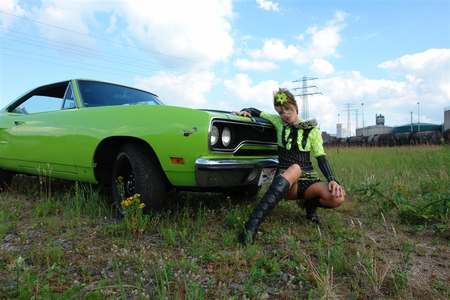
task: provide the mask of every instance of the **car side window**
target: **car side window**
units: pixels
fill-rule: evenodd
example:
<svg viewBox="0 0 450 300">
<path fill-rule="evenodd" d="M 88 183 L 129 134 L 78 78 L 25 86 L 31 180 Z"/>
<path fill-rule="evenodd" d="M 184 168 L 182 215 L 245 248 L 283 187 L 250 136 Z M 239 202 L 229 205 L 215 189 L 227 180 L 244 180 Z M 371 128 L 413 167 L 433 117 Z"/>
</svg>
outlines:
<svg viewBox="0 0 450 300">
<path fill-rule="evenodd" d="M 38 95 L 33 95 L 17 107 L 11 112 L 15 113 L 28 114 L 46 112 L 60 110 L 61 108 L 61 98 L 53 97 Z"/>
<path fill-rule="evenodd" d="M 70 84 L 66 92 L 63 104 L 63 109 L 71 109 L 76 108 L 75 98 L 73 94 L 73 90 L 71 85 Z"/>
</svg>

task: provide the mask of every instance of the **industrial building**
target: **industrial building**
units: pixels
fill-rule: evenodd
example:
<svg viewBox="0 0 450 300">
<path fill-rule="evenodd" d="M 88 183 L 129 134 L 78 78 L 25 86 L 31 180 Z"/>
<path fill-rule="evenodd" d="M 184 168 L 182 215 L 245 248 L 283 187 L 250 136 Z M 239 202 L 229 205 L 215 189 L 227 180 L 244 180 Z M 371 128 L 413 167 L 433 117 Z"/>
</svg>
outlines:
<svg viewBox="0 0 450 300">
<path fill-rule="evenodd" d="M 337 132 L 336 139 L 330 136 L 322 133 L 325 145 L 344 145 L 395 146 L 405 145 L 428 144 L 439 144 L 443 142 L 450 143 L 450 107 L 444 109 L 444 124 L 416 123 L 412 123 L 393 127 L 389 126 L 385 126 L 385 118 L 382 114 L 376 115 L 375 125 L 365 126 L 362 128 L 356 128 L 356 136 L 347 137 L 344 133 L 341 123 L 337 124 Z"/>
</svg>

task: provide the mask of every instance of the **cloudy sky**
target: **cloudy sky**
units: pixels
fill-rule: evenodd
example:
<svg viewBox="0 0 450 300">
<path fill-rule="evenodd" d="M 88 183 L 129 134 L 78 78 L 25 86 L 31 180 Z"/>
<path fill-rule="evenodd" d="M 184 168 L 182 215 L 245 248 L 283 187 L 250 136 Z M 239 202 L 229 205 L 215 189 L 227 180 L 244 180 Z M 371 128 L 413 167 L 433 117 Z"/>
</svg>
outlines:
<svg viewBox="0 0 450 300">
<path fill-rule="evenodd" d="M 288 88 L 296 95 L 301 109 L 305 106 L 301 94 L 309 93 L 307 114 L 300 112 L 301 116 L 317 119 L 323 132 L 336 133 L 336 125 L 339 121 L 344 128 L 350 127 L 354 136 L 355 127 L 375 125 L 375 115 L 384 114 L 387 126 L 403 125 L 418 121 L 420 111 L 420 123 L 442 124 L 444 120 L 444 109 L 450 107 L 450 1 L 418 0 L 369 0 L 365 1 L 285 0 L 276 1 L 254 0 L 91 0 L 0 0 L 0 108 L 23 93 L 37 86 L 72 78 L 91 78 L 138 87 L 156 93 L 168 105 L 231 110 L 252 106 L 267 111 L 273 111 L 271 99 L 273 91 L 280 87 Z"/>
</svg>

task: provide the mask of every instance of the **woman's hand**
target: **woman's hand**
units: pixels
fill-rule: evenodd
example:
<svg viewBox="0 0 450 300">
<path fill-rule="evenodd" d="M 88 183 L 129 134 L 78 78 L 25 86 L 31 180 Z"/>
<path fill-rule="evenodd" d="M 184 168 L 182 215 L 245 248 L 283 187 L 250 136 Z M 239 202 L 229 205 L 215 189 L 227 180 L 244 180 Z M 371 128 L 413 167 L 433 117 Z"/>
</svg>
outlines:
<svg viewBox="0 0 450 300">
<path fill-rule="evenodd" d="M 246 117 L 250 117 L 252 116 L 250 112 L 243 110 L 242 110 L 238 112 L 237 111 L 233 111 L 233 114 Z"/>
<path fill-rule="evenodd" d="M 344 197 L 345 197 L 346 194 L 344 189 L 335 181 L 330 181 L 328 184 L 329 191 L 330 191 L 333 196 L 337 198 Z"/>
<path fill-rule="evenodd" d="M 251 117 L 252 115 L 252 114 L 245 110 L 240 110 L 242 111 L 233 111 L 233 114 L 244 117 Z"/>
</svg>

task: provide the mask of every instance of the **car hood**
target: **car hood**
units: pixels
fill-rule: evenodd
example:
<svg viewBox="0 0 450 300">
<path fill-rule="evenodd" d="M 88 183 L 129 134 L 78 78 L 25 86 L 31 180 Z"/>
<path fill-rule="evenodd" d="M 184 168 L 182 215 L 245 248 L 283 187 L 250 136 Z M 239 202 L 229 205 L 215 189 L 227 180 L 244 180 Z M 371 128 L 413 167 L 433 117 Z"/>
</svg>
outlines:
<svg viewBox="0 0 450 300">
<path fill-rule="evenodd" d="M 253 118 L 239 116 L 230 111 L 219 110 L 209 109 L 198 109 L 198 110 L 210 113 L 218 117 L 225 118 L 232 120 L 246 121 L 253 122 L 261 123 L 270 125 L 271 124 L 268 120 L 258 117 L 251 117 Z"/>
</svg>

